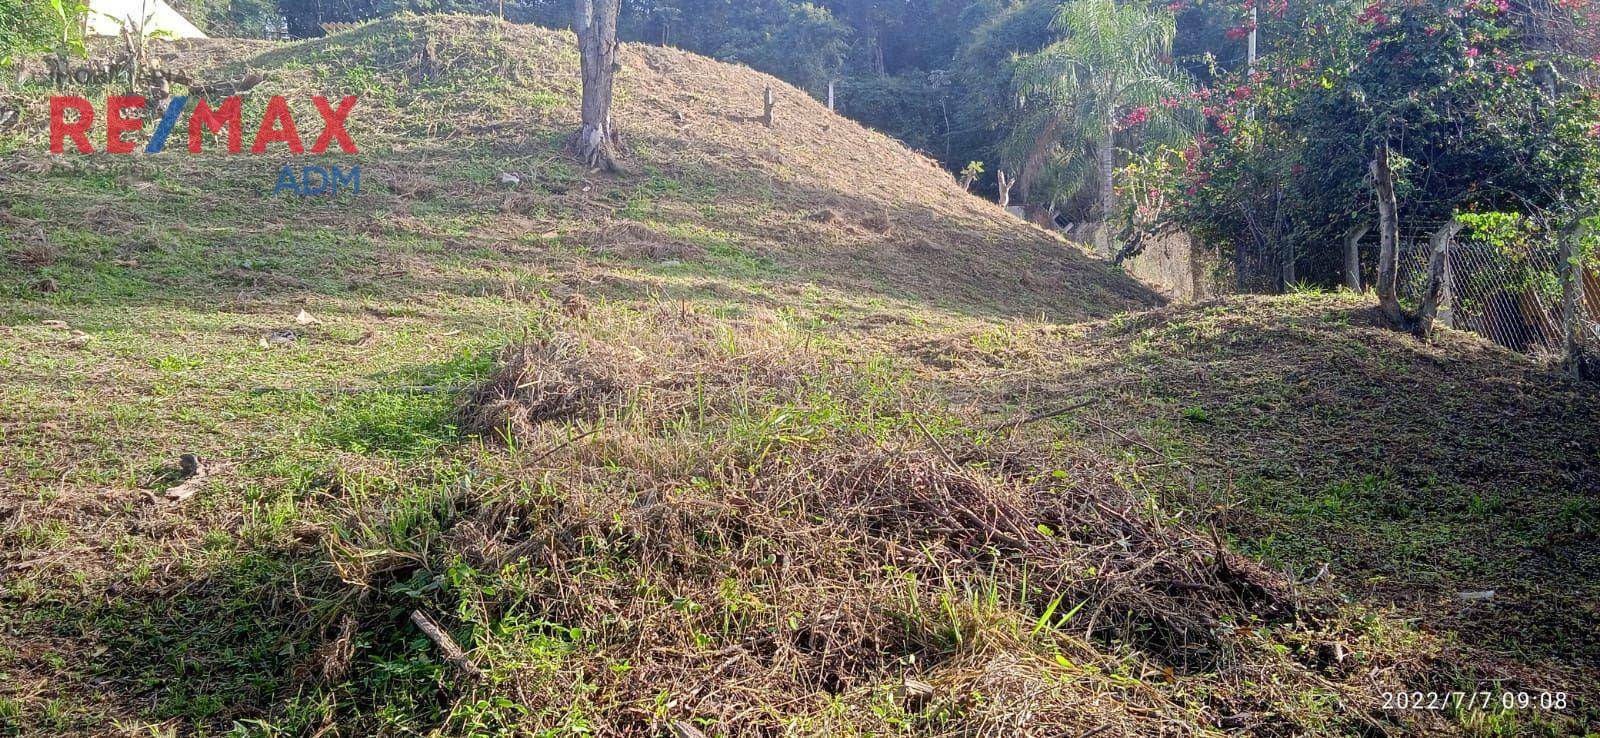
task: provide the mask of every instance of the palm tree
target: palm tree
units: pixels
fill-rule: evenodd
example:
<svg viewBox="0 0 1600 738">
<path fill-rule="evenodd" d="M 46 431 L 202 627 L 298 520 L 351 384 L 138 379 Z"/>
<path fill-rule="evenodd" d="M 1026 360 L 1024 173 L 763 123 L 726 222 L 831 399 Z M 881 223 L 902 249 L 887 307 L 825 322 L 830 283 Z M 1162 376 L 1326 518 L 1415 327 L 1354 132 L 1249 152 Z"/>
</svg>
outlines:
<svg viewBox="0 0 1600 738">
<path fill-rule="evenodd" d="M 1114 184 L 1118 125 L 1139 126 L 1144 138 L 1168 136 L 1181 127 L 1183 106 L 1178 105 L 1189 86 L 1170 60 L 1176 25 L 1170 11 L 1149 11 L 1140 5 L 1120 5 L 1114 0 L 1075 0 L 1062 4 L 1051 26 L 1063 37 L 1037 52 L 1018 58 L 1014 83 L 1021 116 L 1006 145 L 1006 159 L 1016 162 L 1024 198 L 1035 203 L 1034 193 L 1045 192 L 1052 207 L 1093 186 L 1098 188 L 1100 224 L 1095 244 L 1104 255 L 1111 256 L 1110 223 L 1117 208 Z"/>
</svg>

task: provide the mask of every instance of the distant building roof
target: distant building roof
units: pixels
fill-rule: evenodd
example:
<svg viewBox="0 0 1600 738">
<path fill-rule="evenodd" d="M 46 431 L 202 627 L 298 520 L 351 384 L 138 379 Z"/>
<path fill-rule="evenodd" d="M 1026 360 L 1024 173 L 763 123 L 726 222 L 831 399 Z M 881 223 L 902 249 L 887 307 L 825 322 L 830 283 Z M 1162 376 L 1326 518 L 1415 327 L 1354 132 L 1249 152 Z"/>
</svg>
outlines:
<svg viewBox="0 0 1600 738">
<path fill-rule="evenodd" d="M 175 10 L 164 0 L 89 0 L 85 27 L 86 35 L 97 36 L 119 36 L 124 26 L 135 27 L 143 23 L 146 34 L 161 33 L 177 38 L 207 38 L 206 34 Z"/>
</svg>

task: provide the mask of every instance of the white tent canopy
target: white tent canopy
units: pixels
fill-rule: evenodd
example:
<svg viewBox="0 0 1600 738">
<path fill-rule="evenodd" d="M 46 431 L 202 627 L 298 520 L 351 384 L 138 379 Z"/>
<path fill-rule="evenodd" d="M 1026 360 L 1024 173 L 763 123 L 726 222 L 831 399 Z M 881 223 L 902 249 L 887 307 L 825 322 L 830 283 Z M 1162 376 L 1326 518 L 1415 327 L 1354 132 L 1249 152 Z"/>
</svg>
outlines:
<svg viewBox="0 0 1600 738">
<path fill-rule="evenodd" d="M 160 33 L 177 38 L 207 38 L 205 34 L 163 0 L 89 0 L 85 29 L 86 35 L 119 36 L 124 26 L 136 28 L 143 22 L 146 35 Z"/>
</svg>

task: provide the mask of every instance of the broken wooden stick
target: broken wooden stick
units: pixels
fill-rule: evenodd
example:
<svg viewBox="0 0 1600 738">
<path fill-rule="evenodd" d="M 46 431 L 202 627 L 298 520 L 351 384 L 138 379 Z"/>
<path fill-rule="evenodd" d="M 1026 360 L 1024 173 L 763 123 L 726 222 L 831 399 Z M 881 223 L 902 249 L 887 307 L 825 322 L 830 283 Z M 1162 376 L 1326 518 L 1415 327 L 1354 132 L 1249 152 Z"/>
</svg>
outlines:
<svg viewBox="0 0 1600 738">
<path fill-rule="evenodd" d="M 453 384 L 441 385 L 415 385 L 356 387 L 287 387 L 259 386 L 251 389 L 249 394 L 256 395 L 279 393 L 294 394 L 298 393 L 319 394 L 356 395 L 361 394 L 383 392 L 402 394 L 445 394 L 457 392 L 465 389 L 467 385 Z"/>
<path fill-rule="evenodd" d="M 1027 416 L 1003 422 L 990 426 L 990 431 L 1012 430 L 1025 425 L 1058 417 L 1089 406 L 1099 402 L 1099 398 L 1088 398 L 1071 404 L 1051 409 L 1042 410 Z"/>
<path fill-rule="evenodd" d="M 247 73 L 242 79 L 231 81 L 223 81 L 194 85 L 190 80 L 173 75 L 169 75 L 170 79 L 189 85 L 189 93 L 191 97 L 210 98 L 224 98 L 248 92 L 266 80 L 266 75 L 256 72 Z"/>
<path fill-rule="evenodd" d="M 763 96 L 764 112 L 762 120 L 766 126 L 770 128 L 774 126 L 774 111 L 777 104 L 776 96 L 772 87 L 769 85 L 765 87 Z"/>
<path fill-rule="evenodd" d="M 482 672 L 469 660 L 465 652 L 455 640 L 432 618 L 420 610 L 414 610 L 410 617 L 411 621 L 437 645 L 446 661 L 468 676 L 474 678 L 482 677 Z"/>
</svg>

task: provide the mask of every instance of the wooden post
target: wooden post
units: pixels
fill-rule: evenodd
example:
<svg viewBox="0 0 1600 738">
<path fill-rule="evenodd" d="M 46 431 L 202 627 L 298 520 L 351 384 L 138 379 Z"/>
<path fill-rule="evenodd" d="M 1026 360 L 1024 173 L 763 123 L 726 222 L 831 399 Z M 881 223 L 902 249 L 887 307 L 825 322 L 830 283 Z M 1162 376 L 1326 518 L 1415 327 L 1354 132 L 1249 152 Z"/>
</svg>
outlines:
<svg viewBox="0 0 1600 738">
<path fill-rule="evenodd" d="M 1346 232 L 1344 244 L 1344 278 L 1345 286 L 1352 291 L 1360 293 L 1363 288 L 1360 267 L 1359 241 L 1371 230 L 1370 223 L 1363 222 L 1354 226 Z"/>
<path fill-rule="evenodd" d="M 828 108 L 831 112 L 836 110 L 835 105 L 835 90 L 836 80 L 830 79 L 828 83 L 828 96 L 827 100 L 828 104 Z"/>
<path fill-rule="evenodd" d="M 1560 259 L 1562 266 L 1562 299 L 1563 353 L 1565 369 L 1575 378 L 1580 378 L 1582 371 L 1580 353 L 1582 349 L 1581 342 L 1582 318 L 1580 308 L 1584 302 L 1584 272 L 1579 245 L 1583 231 L 1580 219 L 1579 224 L 1567 230 L 1563 235 L 1560 250 Z"/>
<path fill-rule="evenodd" d="M 1454 317 L 1454 275 L 1452 254 L 1447 250 L 1444 256 L 1443 265 L 1442 282 L 1436 321 L 1451 329 L 1457 327 Z"/>
<path fill-rule="evenodd" d="M 763 95 L 763 102 L 764 106 L 763 121 L 766 126 L 770 128 L 774 126 L 774 112 L 777 102 L 774 91 L 770 85 L 766 85 Z"/>
<path fill-rule="evenodd" d="M 1450 290 L 1447 286 L 1448 274 L 1449 248 L 1455 236 L 1466 225 L 1460 221 L 1452 219 L 1432 234 L 1430 241 L 1429 278 L 1417 316 L 1415 331 L 1419 337 L 1426 338 L 1431 334 L 1432 327 L 1439 310 L 1442 296 L 1447 295 Z"/>
</svg>

